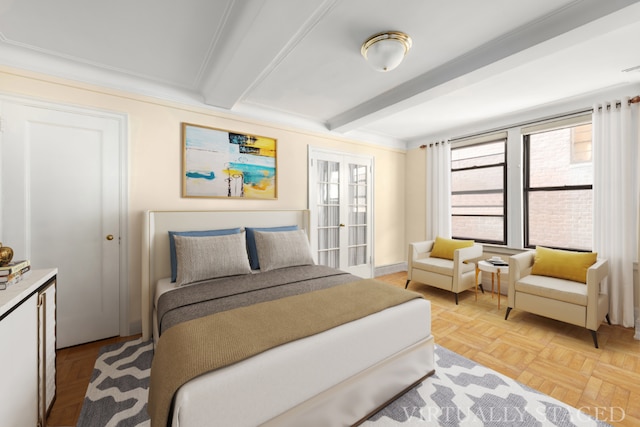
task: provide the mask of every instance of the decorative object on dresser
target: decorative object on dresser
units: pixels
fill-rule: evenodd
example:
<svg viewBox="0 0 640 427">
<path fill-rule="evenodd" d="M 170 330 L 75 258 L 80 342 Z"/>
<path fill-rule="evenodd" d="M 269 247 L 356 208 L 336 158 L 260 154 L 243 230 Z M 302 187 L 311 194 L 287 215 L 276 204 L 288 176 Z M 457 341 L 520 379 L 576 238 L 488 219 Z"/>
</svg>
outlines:
<svg viewBox="0 0 640 427">
<path fill-rule="evenodd" d="M 45 426 L 47 415 L 54 401 L 56 390 L 56 293 L 57 269 L 37 269 L 31 271 L 24 279 L 0 293 L 0 359 L 0 402 L 0 420 L 3 427 L 34 426 Z"/>
<path fill-rule="evenodd" d="M 30 271 L 31 266 L 29 260 L 22 260 L 10 262 L 3 266 L 0 266 L 0 290 L 5 290 L 10 286 L 18 282 L 23 278 L 26 273 Z"/>
<path fill-rule="evenodd" d="M 12 248 L 5 246 L 4 247 L 0 241 L 0 266 L 4 266 L 8 264 L 12 259 L 14 254 Z"/>
<path fill-rule="evenodd" d="M 462 240 L 437 237 L 433 240 L 409 243 L 407 280 L 405 290 L 412 280 L 431 286 L 454 292 L 456 305 L 458 304 L 458 293 L 474 287 L 475 267 L 474 260 L 481 257 L 483 252 L 483 247 L 472 240 Z"/>
</svg>

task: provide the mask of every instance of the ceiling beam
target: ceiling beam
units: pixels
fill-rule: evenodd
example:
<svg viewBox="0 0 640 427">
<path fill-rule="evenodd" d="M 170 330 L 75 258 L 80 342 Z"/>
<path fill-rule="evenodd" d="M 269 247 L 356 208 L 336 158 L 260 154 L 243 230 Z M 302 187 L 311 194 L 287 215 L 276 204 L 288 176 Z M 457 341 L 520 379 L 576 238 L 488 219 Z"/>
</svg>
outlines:
<svg viewBox="0 0 640 427">
<path fill-rule="evenodd" d="M 214 49 L 210 62 L 210 66 L 201 86 L 201 91 L 206 104 L 231 110 L 248 93 L 275 69 L 278 65 L 331 8 L 333 8 L 338 0 L 325 0 L 321 2 L 294 2 L 282 0 L 266 0 L 247 2 L 243 0 L 235 0 L 222 29 L 217 34 L 225 34 L 225 40 L 215 43 L 221 46 L 218 50 Z"/>
<path fill-rule="evenodd" d="M 495 74 L 522 65 L 522 59 L 532 60 L 531 55 L 546 55 L 544 48 L 536 51 L 535 47 L 633 5 L 638 4 L 640 0 L 614 0 L 605 2 L 598 0 L 583 0 L 574 2 L 543 17 L 489 42 L 448 62 L 363 103 L 328 120 L 327 126 L 330 130 L 344 133 L 364 126 L 376 120 L 397 113 L 434 98 L 454 91 L 471 80 L 476 82 Z M 580 41 L 567 36 L 561 43 L 576 43 Z"/>
</svg>

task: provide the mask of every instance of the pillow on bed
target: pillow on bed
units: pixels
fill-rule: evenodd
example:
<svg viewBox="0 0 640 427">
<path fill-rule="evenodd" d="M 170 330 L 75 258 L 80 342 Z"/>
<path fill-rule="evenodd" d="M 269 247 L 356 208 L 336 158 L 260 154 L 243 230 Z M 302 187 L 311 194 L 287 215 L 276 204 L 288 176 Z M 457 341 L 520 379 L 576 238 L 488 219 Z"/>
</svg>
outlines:
<svg viewBox="0 0 640 427">
<path fill-rule="evenodd" d="M 307 235 L 304 230 L 296 230 L 292 231 L 272 232 L 262 232 L 258 231 L 254 232 L 258 258 L 261 271 L 267 271 L 282 268 L 303 265 L 309 265 L 314 264 Z"/>
<path fill-rule="evenodd" d="M 217 236 L 222 235 L 237 234 L 241 232 L 241 228 L 234 228 L 230 229 L 209 230 L 191 231 L 168 231 L 169 237 L 170 263 L 171 267 L 171 281 L 175 283 L 177 276 L 177 262 L 174 238 L 174 236 L 191 236 L 195 237 L 206 236 Z"/>
<path fill-rule="evenodd" d="M 254 235 L 254 232 L 271 232 L 292 231 L 298 229 L 297 225 L 293 225 L 289 226 L 284 226 L 263 228 L 245 227 L 246 234 L 247 248 L 247 252 L 249 257 L 249 261 L 252 269 L 256 270 L 260 268 L 259 260 L 256 247 L 256 243 Z"/>
<path fill-rule="evenodd" d="M 199 281 L 220 277 L 245 274 L 250 274 L 251 271 L 246 254 L 246 245 L 244 233 L 225 235 L 196 237 L 175 235 L 175 239 L 177 262 L 177 272 L 176 287 Z"/>
</svg>

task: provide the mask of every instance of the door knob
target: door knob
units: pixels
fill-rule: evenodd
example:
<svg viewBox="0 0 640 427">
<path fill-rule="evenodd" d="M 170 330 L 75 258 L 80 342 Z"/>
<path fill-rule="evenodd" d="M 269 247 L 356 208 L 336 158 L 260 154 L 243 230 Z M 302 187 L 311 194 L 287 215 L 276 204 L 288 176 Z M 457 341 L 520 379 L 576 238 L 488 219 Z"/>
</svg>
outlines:
<svg viewBox="0 0 640 427">
<path fill-rule="evenodd" d="M 106 239 L 110 241 L 114 239 L 114 236 L 111 234 L 110 234 L 106 236 Z"/>
<path fill-rule="evenodd" d="M 339 227 L 345 227 L 345 224 L 341 223 L 340 222 Z"/>
</svg>

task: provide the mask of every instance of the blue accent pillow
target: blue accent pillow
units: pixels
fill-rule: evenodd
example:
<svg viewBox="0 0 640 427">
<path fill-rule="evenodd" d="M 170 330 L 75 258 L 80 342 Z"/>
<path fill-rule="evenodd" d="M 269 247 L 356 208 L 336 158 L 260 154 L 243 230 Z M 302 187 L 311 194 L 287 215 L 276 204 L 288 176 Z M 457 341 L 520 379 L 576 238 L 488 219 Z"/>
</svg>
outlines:
<svg viewBox="0 0 640 427">
<path fill-rule="evenodd" d="M 168 232 L 169 236 L 170 261 L 171 267 L 171 282 L 175 282 L 177 278 L 177 259 L 174 235 L 185 236 L 199 237 L 206 236 L 219 236 L 224 235 L 237 234 L 241 232 L 241 228 L 233 228 L 231 229 L 210 230 L 192 231 L 186 231 L 182 232 L 170 231 Z"/>
<path fill-rule="evenodd" d="M 284 226 L 264 228 L 255 228 L 245 227 L 246 235 L 247 253 L 248 251 L 250 265 L 252 270 L 256 270 L 260 268 L 259 263 L 256 244 L 254 231 L 266 232 L 289 231 L 293 231 L 298 230 L 298 225 L 293 225 L 289 226 Z"/>
</svg>

